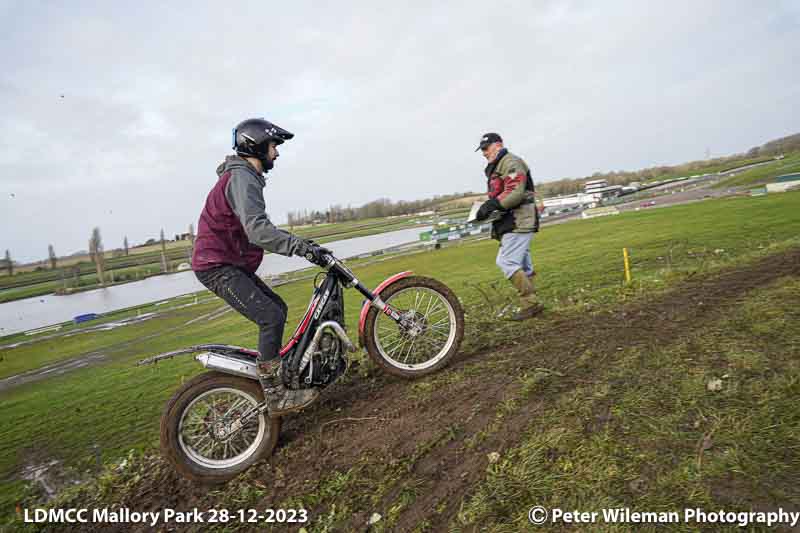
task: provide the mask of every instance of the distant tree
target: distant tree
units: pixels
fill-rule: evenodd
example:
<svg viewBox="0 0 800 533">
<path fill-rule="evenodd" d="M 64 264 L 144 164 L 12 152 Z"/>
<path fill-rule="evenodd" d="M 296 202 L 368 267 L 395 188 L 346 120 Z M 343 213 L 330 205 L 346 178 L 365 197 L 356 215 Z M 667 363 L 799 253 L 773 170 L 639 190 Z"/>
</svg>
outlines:
<svg viewBox="0 0 800 533">
<path fill-rule="evenodd" d="M 160 232 L 161 254 L 161 265 L 163 273 L 168 271 L 168 266 L 166 256 L 166 246 L 164 232 L 163 227 Z"/>
<path fill-rule="evenodd" d="M 188 258 L 190 261 L 193 254 L 194 245 L 195 239 L 194 229 L 194 225 L 190 222 L 188 230 L 188 236 L 190 243 L 190 245 L 187 251 Z"/>
<path fill-rule="evenodd" d="M 800 133 L 773 140 L 763 144 L 760 150 L 761 155 L 777 155 L 800 150 Z"/>
<path fill-rule="evenodd" d="M 9 275 L 13 275 L 13 263 L 10 255 L 10 251 L 6 248 L 5 255 L 5 264 L 8 274 Z"/>
<path fill-rule="evenodd" d="M 124 239 L 124 255 L 127 256 L 129 255 L 129 245 L 127 236 L 125 236 Z"/>
<path fill-rule="evenodd" d="M 50 264 L 52 269 L 55 269 L 57 266 L 57 258 L 52 244 L 51 243 L 48 247 L 49 258 Z"/>
<path fill-rule="evenodd" d="M 92 235 L 89 241 L 89 250 L 90 256 L 95 264 L 98 280 L 101 286 L 105 286 L 104 263 L 104 257 L 102 239 L 100 229 L 98 226 L 93 229 Z"/>
</svg>

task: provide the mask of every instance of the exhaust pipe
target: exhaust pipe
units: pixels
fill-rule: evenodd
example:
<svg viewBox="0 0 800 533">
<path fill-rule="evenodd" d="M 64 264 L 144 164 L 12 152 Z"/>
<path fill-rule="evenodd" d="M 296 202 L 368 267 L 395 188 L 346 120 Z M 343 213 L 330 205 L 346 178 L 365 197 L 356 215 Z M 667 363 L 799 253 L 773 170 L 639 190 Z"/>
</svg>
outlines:
<svg viewBox="0 0 800 533">
<path fill-rule="evenodd" d="M 207 352 L 198 355 L 194 358 L 198 361 L 206 368 L 255 380 L 258 380 L 258 374 L 255 360 L 249 361 L 239 358 L 212 352 Z"/>
<path fill-rule="evenodd" d="M 320 338 L 326 328 L 332 329 L 342 342 L 346 351 L 351 352 L 355 352 L 355 347 L 346 334 L 344 330 L 338 322 L 334 321 L 326 321 L 320 324 L 307 348 L 304 353 L 298 369 L 298 375 L 302 372 L 308 364 L 313 354 L 317 351 Z"/>
</svg>

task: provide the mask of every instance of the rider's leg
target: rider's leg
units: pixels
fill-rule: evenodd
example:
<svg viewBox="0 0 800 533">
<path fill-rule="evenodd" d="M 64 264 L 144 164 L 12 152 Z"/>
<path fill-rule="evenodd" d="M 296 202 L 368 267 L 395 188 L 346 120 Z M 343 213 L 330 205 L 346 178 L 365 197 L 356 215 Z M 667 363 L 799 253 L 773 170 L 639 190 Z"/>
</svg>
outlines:
<svg viewBox="0 0 800 533">
<path fill-rule="evenodd" d="M 286 317 L 287 308 L 283 300 L 253 274 L 234 266 L 222 266 L 211 270 L 196 273 L 199 280 L 215 294 L 221 298 L 238 312 L 259 326 L 259 361 L 267 361 L 278 358 Z"/>
<path fill-rule="evenodd" d="M 250 319 L 259 325 L 259 361 L 271 361 L 278 358 L 285 325 L 288 308 L 283 299 L 268 286 L 256 275 L 248 272 L 247 275 L 260 295 L 253 293 L 253 300 L 258 301 L 260 306 L 264 307 L 264 312 L 256 313 L 255 317 Z"/>
<path fill-rule="evenodd" d="M 311 388 L 297 391 L 286 389 L 281 381 L 279 369 L 280 361 L 278 357 L 286 318 L 286 305 L 282 299 L 253 274 L 232 266 L 223 266 L 207 273 L 197 272 L 197 278 L 206 286 L 244 316 L 259 326 L 259 352 L 258 365 L 259 379 L 265 391 L 272 415 L 280 415 L 301 409 L 315 400 L 319 392 Z"/>
<path fill-rule="evenodd" d="M 260 380 L 267 396 L 269 411 L 272 416 L 280 416 L 303 409 L 317 399 L 319 392 L 317 388 L 291 389 L 285 387 L 282 381 L 280 371 L 280 360 L 278 356 L 287 314 L 288 308 L 283 299 L 268 286 L 256 274 L 249 274 L 250 279 L 266 298 L 272 301 L 280 310 L 283 318 L 280 322 L 280 332 L 270 329 L 270 324 L 265 327 L 260 324 L 259 351 L 262 356 L 275 353 L 275 357 L 268 360 L 266 364 L 260 364 Z"/>
</svg>

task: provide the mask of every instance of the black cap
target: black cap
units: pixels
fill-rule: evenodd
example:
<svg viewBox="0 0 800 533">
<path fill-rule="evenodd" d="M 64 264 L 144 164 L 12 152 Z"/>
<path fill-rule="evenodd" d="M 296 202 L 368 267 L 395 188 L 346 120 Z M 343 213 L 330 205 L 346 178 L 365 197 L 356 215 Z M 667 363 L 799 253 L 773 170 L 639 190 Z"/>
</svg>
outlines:
<svg viewBox="0 0 800 533">
<path fill-rule="evenodd" d="M 503 142 L 503 141 L 500 135 L 496 133 L 485 133 L 481 138 L 480 143 L 478 147 L 475 151 L 483 149 L 493 143 L 498 142 Z"/>
</svg>

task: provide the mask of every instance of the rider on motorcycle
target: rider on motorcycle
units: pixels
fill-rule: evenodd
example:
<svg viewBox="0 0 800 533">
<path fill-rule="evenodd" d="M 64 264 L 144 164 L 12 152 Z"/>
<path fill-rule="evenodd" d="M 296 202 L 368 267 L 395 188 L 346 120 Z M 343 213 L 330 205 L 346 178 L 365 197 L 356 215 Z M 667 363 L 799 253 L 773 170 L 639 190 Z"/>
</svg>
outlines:
<svg viewBox="0 0 800 533">
<path fill-rule="evenodd" d="M 228 155 L 217 169 L 218 180 L 210 192 L 200 216 L 192 259 L 192 268 L 200 282 L 241 314 L 259 326 L 259 343 L 258 372 L 271 415 L 278 416 L 303 409 L 318 398 L 319 392 L 316 388 L 294 390 L 285 387 L 281 380 L 279 353 L 286 321 L 287 307 L 284 301 L 255 274 L 262 260 L 265 250 L 287 256 L 298 255 L 317 265 L 323 266 L 329 250 L 274 226 L 265 211 L 263 189 L 266 183 L 265 174 L 272 169 L 278 155 L 277 146 L 292 138 L 293 134 L 262 118 L 244 120 L 234 128 L 233 145 L 236 155 Z"/>
</svg>

